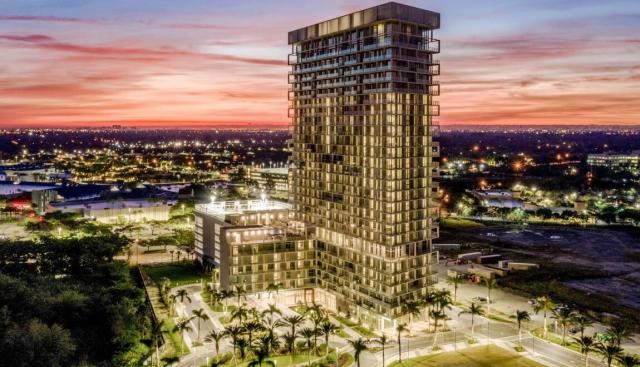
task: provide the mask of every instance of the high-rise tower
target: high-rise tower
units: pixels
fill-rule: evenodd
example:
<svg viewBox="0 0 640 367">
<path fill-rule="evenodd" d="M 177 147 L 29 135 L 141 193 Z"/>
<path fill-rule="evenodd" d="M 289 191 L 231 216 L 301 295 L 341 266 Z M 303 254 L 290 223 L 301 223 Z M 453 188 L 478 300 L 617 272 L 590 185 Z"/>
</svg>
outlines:
<svg viewBox="0 0 640 367">
<path fill-rule="evenodd" d="M 293 140 L 292 199 L 297 219 L 315 227 L 316 249 L 316 287 L 325 289 L 334 299 L 329 302 L 339 310 L 356 313 L 369 325 L 376 328 L 388 328 L 400 314 L 402 300 L 421 298 L 432 281 L 431 265 L 435 258 L 431 243 L 438 235 L 437 184 L 432 180 L 437 174 L 438 145 L 432 140 L 437 128 L 432 116 L 439 115 L 439 107 L 432 97 L 439 95 L 439 86 L 433 77 L 439 74 L 439 64 L 433 57 L 439 50 L 439 41 L 433 38 L 433 30 L 439 28 L 440 17 L 437 13 L 391 2 L 289 32 L 289 42 L 292 46 L 289 101 Z"/>
</svg>

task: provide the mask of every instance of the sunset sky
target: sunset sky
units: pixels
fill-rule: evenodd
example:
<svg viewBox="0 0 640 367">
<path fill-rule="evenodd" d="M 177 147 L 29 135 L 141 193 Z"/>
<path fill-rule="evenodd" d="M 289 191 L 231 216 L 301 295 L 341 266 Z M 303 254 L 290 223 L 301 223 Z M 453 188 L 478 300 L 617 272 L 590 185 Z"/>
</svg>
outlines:
<svg viewBox="0 0 640 367">
<path fill-rule="evenodd" d="M 293 0 L 0 0 L 0 127 L 74 127 L 119 124 L 126 125 L 180 127 L 235 125 L 274 126 L 287 124 L 287 31 L 377 4 L 383 1 Z M 640 0 L 427 0 L 402 2 L 442 13 L 442 29 L 436 34 L 441 41 L 441 124 L 640 124 Z"/>
</svg>

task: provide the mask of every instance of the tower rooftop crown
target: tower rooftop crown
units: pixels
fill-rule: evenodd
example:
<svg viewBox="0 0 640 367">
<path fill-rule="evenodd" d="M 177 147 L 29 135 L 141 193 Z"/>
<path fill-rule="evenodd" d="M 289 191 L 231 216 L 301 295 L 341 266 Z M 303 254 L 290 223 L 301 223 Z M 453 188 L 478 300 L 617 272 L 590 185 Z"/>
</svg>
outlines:
<svg viewBox="0 0 640 367">
<path fill-rule="evenodd" d="M 288 37 L 289 44 L 310 40 L 316 38 L 323 37 L 335 33 L 377 22 L 387 20 L 397 20 L 429 26 L 433 29 L 438 29 L 440 25 L 440 14 L 438 13 L 394 2 L 389 2 L 380 5 L 318 23 L 289 32 Z"/>
</svg>

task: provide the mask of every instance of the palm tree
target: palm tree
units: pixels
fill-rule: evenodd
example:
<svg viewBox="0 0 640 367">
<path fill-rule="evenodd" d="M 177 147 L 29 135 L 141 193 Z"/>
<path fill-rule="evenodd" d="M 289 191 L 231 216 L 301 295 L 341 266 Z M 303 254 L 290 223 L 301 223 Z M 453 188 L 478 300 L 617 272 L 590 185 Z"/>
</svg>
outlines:
<svg viewBox="0 0 640 367">
<path fill-rule="evenodd" d="M 401 304 L 401 314 L 404 316 L 408 316 L 408 324 L 410 328 L 411 322 L 411 316 L 412 316 L 416 317 L 420 315 L 420 303 L 416 301 L 412 300 L 409 300 Z"/>
<path fill-rule="evenodd" d="M 262 367 L 262 364 L 265 363 L 274 367 L 277 365 L 272 361 L 268 361 L 267 359 L 270 355 L 269 342 L 260 342 L 253 350 L 254 360 L 248 363 L 247 367 L 256 367 L 254 366 Z"/>
<path fill-rule="evenodd" d="M 441 290 L 435 292 L 435 296 L 434 303 L 435 301 L 436 310 L 440 311 L 444 311 L 445 308 L 451 309 L 450 305 L 453 303 L 450 290 L 443 289 Z"/>
<path fill-rule="evenodd" d="M 490 306 L 491 302 L 491 290 L 497 287 L 497 283 L 495 279 L 493 278 L 484 278 L 483 280 L 484 284 L 486 287 L 488 292 L 487 295 L 487 314 L 490 314 L 490 310 L 491 310 Z"/>
<path fill-rule="evenodd" d="M 318 354 L 317 353 L 317 339 L 320 334 L 320 324 L 326 320 L 324 315 L 323 313 L 319 313 L 313 312 L 311 315 L 311 320 L 313 324 L 313 329 L 315 332 L 313 343 L 314 353 Z"/>
<path fill-rule="evenodd" d="M 160 365 L 159 348 L 159 343 L 162 338 L 163 330 L 165 322 L 164 320 L 160 320 L 159 322 L 154 323 L 151 332 L 151 339 L 155 348 L 155 358 L 157 362 L 158 365 Z"/>
<path fill-rule="evenodd" d="M 243 337 L 239 337 L 239 338 L 235 340 L 235 346 L 239 352 L 240 356 L 240 359 L 243 360 L 246 358 L 246 354 L 247 348 L 251 347 L 250 346 L 247 340 Z"/>
<path fill-rule="evenodd" d="M 616 358 L 621 367 L 635 367 L 640 366 L 640 357 L 636 355 L 626 354 L 622 354 Z"/>
<path fill-rule="evenodd" d="M 244 306 L 240 306 L 232 311 L 230 320 L 233 321 L 233 320 L 237 320 L 241 323 L 248 319 L 249 315 L 249 313 L 248 309 Z"/>
<path fill-rule="evenodd" d="M 322 324 L 321 322 L 319 329 L 320 333 L 324 336 L 325 340 L 326 351 L 325 355 L 328 355 L 329 351 L 329 339 L 331 335 L 336 333 L 339 329 L 339 327 L 328 320 L 326 318 L 325 320 Z"/>
<path fill-rule="evenodd" d="M 205 288 L 206 292 L 209 296 L 209 302 L 210 308 L 213 308 L 213 304 L 218 302 L 218 296 L 219 296 L 214 285 L 212 284 L 207 284 Z"/>
<path fill-rule="evenodd" d="M 593 325 L 593 321 L 588 317 L 585 315 L 581 313 L 575 312 L 572 320 L 572 324 L 576 325 L 579 328 L 580 332 L 580 336 L 583 337 L 584 335 L 585 329 Z"/>
<path fill-rule="evenodd" d="M 228 336 L 227 332 L 225 330 L 217 331 L 214 329 L 209 332 L 205 337 L 205 341 L 209 342 L 213 342 L 215 347 L 215 355 L 219 355 L 220 348 L 219 347 L 219 343 L 223 340 Z"/>
<path fill-rule="evenodd" d="M 288 352 L 289 352 L 290 358 L 290 364 L 294 363 L 293 362 L 293 356 L 295 353 L 295 345 L 297 337 L 298 336 L 294 333 L 286 332 L 282 337 L 285 343 L 285 347 Z"/>
<path fill-rule="evenodd" d="M 204 321 L 209 320 L 209 317 L 204 310 L 204 309 L 201 308 L 196 310 L 192 310 L 193 317 L 198 319 L 197 320 L 197 341 L 200 342 L 200 336 L 201 324 L 200 326 L 201 321 Z"/>
<path fill-rule="evenodd" d="M 281 283 L 272 283 L 267 286 L 267 290 L 269 294 L 269 295 L 273 292 L 275 292 L 276 296 L 275 303 L 279 302 L 278 301 L 278 295 L 280 290 L 284 288 L 284 285 Z"/>
<path fill-rule="evenodd" d="M 574 338 L 574 339 L 580 347 L 580 352 L 584 355 L 585 359 L 585 367 L 588 367 L 588 354 L 592 351 L 593 351 L 596 344 L 595 338 L 586 336 L 582 336 L 579 338 Z"/>
<path fill-rule="evenodd" d="M 361 338 L 356 339 L 358 340 L 347 340 L 349 344 L 354 350 L 354 359 L 357 365 L 357 367 L 360 367 L 360 357 L 361 353 L 367 350 L 368 350 L 368 340 L 364 340 Z"/>
<path fill-rule="evenodd" d="M 382 367 L 385 367 L 385 347 L 389 342 L 390 341 L 384 333 L 379 337 L 380 338 L 374 339 L 374 342 L 380 345 L 382 350 Z"/>
<path fill-rule="evenodd" d="M 431 325 L 431 319 L 430 314 L 433 307 L 435 306 L 437 298 L 437 295 L 435 291 L 427 290 L 427 294 L 423 297 L 422 301 L 422 305 L 427 307 L 427 313 L 426 311 L 427 318 L 427 329 L 430 329 Z"/>
<path fill-rule="evenodd" d="M 612 339 L 616 346 L 620 347 L 622 342 L 626 340 L 633 341 L 635 340 L 632 337 L 633 334 L 629 327 L 622 322 L 617 321 L 613 323 L 609 326 L 605 332 Z"/>
<path fill-rule="evenodd" d="M 227 310 L 228 304 L 228 299 L 232 298 L 234 295 L 233 291 L 229 290 L 222 290 L 220 293 L 220 297 L 224 302 L 224 311 L 226 314 Z"/>
<path fill-rule="evenodd" d="M 252 320 L 243 324 L 243 325 L 245 331 L 248 335 L 248 341 L 250 345 L 253 345 L 253 337 L 254 333 L 264 330 L 264 325 L 263 327 L 262 323 L 257 320 Z"/>
<path fill-rule="evenodd" d="M 179 289 L 175 294 L 177 298 L 180 298 L 180 302 L 184 302 L 185 297 L 191 304 L 191 299 L 186 289 Z"/>
<path fill-rule="evenodd" d="M 316 331 L 312 328 L 308 327 L 303 327 L 299 332 L 300 337 L 304 338 L 307 346 L 308 363 L 310 366 L 310 354 L 312 347 L 312 339 L 317 335 Z"/>
<path fill-rule="evenodd" d="M 438 326 L 438 322 L 439 320 L 443 320 L 447 317 L 446 316 L 445 312 L 442 310 L 433 310 L 432 309 L 430 317 L 434 320 L 434 337 L 433 344 L 432 348 L 435 348 L 437 344 Z"/>
<path fill-rule="evenodd" d="M 282 317 L 282 313 L 280 309 L 275 306 L 277 305 L 273 304 L 269 304 L 267 310 L 266 308 L 263 312 L 262 310 L 262 316 L 269 315 L 270 315 L 272 318 L 274 314 L 276 314 Z"/>
<path fill-rule="evenodd" d="M 402 362 L 401 343 L 401 337 L 402 333 L 407 331 L 408 330 L 406 326 L 406 324 L 398 324 L 396 328 L 398 347 L 398 352 L 399 360 L 400 364 Z"/>
<path fill-rule="evenodd" d="M 447 282 L 448 284 L 453 286 L 454 290 L 454 294 L 453 303 L 457 302 L 457 292 L 459 285 L 459 284 L 463 282 L 465 278 L 462 274 L 456 274 L 455 276 L 447 278 Z"/>
<path fill-rule="evenodd" d="M 543 326 L 543 337 L 546 338 L 548 329 L 547 322 L 547 317 L 549 312 L 553 312 L 556 307 L 555 303 L 549 298 L 545 296 L 542 296 L 537 298 L 535 305 L 533 307 L 534 313 L 537 314 L 541 311 L 543 312 L 543 319 L 544 317 Z"/>
<path fill-rule="evenodd" d="M 600 343 L 596 345 L 596 350 L 602 355 L 604 360 L 607 362 L 607 367 L 611 367 L 613 360 L 620 356 L 622 352 L 622 348 L 618 346 L 614 343 L 610 343 L 604 344 Z"/>
<path fill-rule="evenodd" d="M 173 331 L 175 332 L 179 332 L 181 335 L 181 355 L 184 354 L 184 332 L 188 332 L 193 330 L 190 324 L 190 320 L 191 321 L 193 317 L 186 317 L 179 320 L 178 321 L 175 326 Z"/>
<path fill-rule="evenodd" d="M 472 337 L 474 336 L 475 318 L 475 316 L 482 316 L 485 314 L 484 310 L 480 304 L 476 304 L 475 302 L 472 302 L 469 308 L 460 312 L 459 311 L 459 315 L 464 314 L 470 314 L 471 316 L 471 325 Z"/>
<path fill-rule="evenodd" d="M 277 328 L 284 325 L 280 320 L 276 320 L 270 317 L 265 317 L 263 321 L 262 320 L 263 330 L 266 330 L 267 335 L 271 341 L 273 349 L 276 349 L 279 342 L 278 337 L 276 333 Z"/>
<path fill-rule="evenodd" d="M 296 328 L 304 322 L 305 318 L 304 316 L 300 315 L 294 315 L 292 316 L 286 316 L 281 319 L 283 326 L 289 326 L 291 329 L 291 335 L 296 335 Z"/>
<path fill-rule="evenodd" d="M 531 319 L 529 312 L 521 310 L 516 310 L 515 317 L 517 322 L 518 328 L 519 343 L 521 347 L 522 345 L 522 324 L 525 322 L 529 322 Z"/>
<path fill-rule="evenodd" d="M 225 333 L 232 339 L 233 353 L 234 363 L 236 363 L 236 349 L 238 340 L 241 338 L 243 331 L 244 333 L 244 328 L 240 326 L 236 325 L 230 325 L 232 326 L 227 326 L 225 329 Z"/>
<path fill-rule="evenodd" d="M 552 317 L 561 325 L 563 330 L 562 337 L 562 345 L 565 345 L 566 334 L 567 328 L 571 325 L 573 320 L 574 314 L 571 310 L 565 307 L 561 308 L 555 309 L 554 308 Z"/>
<path fill-rule="evenodd" d="M 239 308 L 240 306 L 240 302 L 241 298 L 244 298 L 246 302 L 246 291 L 242 288 L 239 286 L 235 286 L 235 288 L 234 293 L 237 298 L 237 304 Z"/>
</svg>

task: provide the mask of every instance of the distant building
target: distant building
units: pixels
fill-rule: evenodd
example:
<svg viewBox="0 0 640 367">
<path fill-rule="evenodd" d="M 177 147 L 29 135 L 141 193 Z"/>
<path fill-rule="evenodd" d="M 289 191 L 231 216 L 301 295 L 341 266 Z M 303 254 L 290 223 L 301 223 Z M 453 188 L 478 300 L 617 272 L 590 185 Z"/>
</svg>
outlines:
<svg viewBox="0 0 640 367">
<path fill-rule="evenodd" d="M 593 154 L 589 154 L 587 158 L 587 164 L 592 167 L 600 167 L 609 169 L 616 172 L 627 172 L 636 175 L 640 175 L 640 151 L 635 151 L 628 154 L 614 153 Z"/>
<path fill-rule="evenodd" d="M 50 182 L 60 180 L 67 180 L 71 178 L 71 173 L 67 172 L 59 172 L 52 166 L 44 166 L 28 164 L 16 164 L 14 165 L 10 165 L 0 166 L 0 180 L 38 182 Z"/>
<path fill-rule="evenodd" d="M 485 207 L 508 208 L 525 208 L 525 202 L 520 198 L 520 193 L 505 189 L 490 189 L 486 190 L 468 190 L 467 192 L 477 200 L 481 206 Z"/>
<path fill-rule="evenodd" d="M 251 171 L 250 176 L 252 180 L 256 181 L 261 188 L 271 189 L 277 191 L 288 191 L 289 187 L 289 171 L 288 167 L 278 167 L 276 168 L 252 168 Z"/>
<path fill-rule="evenodd" d="M 72 212 L 80 214 L 84 217 L 92 219 L 102 223 L 123 223 L 155 221 L 167 221 L 170 216 L 170 210 L 176 201 L 156 201 L 144 199 L 129 199 L 127 200 L 104 200 L 54 203 L 49 205 L 48 210 L 50 212 L 60 211 L 65 212 Z"/>
</svg>

